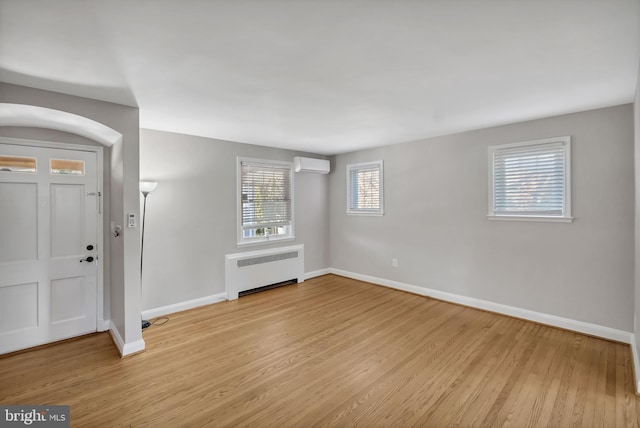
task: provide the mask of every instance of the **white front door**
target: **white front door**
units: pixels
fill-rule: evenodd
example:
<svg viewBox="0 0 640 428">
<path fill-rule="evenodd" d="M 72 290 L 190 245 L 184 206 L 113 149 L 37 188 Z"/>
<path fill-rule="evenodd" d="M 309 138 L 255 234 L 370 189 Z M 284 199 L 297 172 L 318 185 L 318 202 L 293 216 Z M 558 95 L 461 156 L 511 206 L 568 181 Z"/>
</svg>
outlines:
<svg viewBox="0 0 640 428">
<path fill-rule="evenodd" d="M 97 207 L 100 202 L 97 187 L 97 161 L 95 152 L 0 144 L 0 354 L 96 331 L 98 245 L 97 240 Z"/>
</svg>

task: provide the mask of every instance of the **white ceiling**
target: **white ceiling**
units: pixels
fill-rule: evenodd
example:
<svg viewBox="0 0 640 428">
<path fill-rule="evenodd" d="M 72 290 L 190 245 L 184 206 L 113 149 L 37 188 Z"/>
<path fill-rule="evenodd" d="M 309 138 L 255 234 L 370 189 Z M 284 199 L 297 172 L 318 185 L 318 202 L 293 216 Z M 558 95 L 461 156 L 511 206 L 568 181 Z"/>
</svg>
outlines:
<svg viewBox="0 0 640 428">
<path fill-rule="evenodd" d="M 640 0 L 284 0 L 0 0 L 0 77 L 2 81 L 140 107 L 141 127 L 325 154 L 333 154 L 542 117 L 633 102 L 640 58 Z"/>
</svg>

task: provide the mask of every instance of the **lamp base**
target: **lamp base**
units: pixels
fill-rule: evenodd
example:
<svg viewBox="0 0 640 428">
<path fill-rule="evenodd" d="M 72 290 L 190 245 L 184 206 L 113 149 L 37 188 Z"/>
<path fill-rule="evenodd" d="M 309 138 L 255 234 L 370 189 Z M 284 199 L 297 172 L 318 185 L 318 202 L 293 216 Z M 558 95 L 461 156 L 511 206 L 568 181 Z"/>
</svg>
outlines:
<svg viewBox="0 0 640 428">
<path fill-rule="evenodd" d="M 141 324 L 142 330 L 143 330 L 151 326 L 151 323 L 147 320 L 142 320 Z"/>
</svg>

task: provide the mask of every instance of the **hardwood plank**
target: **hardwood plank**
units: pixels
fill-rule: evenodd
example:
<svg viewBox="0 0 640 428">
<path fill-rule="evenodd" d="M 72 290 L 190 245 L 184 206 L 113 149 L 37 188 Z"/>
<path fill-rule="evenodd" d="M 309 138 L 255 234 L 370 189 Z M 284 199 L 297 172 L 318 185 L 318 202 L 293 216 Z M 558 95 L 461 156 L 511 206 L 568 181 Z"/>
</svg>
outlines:
<svg viewBox="0 0 640 428">
<path fill-rule="evenodd" d="M 636 426 L 640 405 L 634 389 L 629 346 L 537 324 L 447 303 L 333 275 L 326 276 L 226 302 L 171 315 L 167 325 L 154 325 L 143 333 L 148 348 L 144 353 L 120 360 L 108 334 L 97 334 L 0 358 L 0 404 L 70 404 L 72 426 L 146 427 L 171 426 L 263 427 L 434 426 Z"/>
</svg>

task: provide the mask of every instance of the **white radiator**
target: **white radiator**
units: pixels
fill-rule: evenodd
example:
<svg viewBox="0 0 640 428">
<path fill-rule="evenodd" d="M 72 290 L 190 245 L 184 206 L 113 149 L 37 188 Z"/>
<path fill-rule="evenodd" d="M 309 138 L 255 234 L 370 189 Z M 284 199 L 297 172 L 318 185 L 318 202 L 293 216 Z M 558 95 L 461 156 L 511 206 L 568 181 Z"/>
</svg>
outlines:
<svg viewBox="0 0 640 428">
<path fill-rule="evenodd" d="M 304 245 L 296 245 L 294 246 L 282 247 L 241 253 L 229 254 L 225 255 L 225 276 L 226 288 L 229 300 L 236 300 L 240 292 L 249 290 L 289 280 L 296 279 L 298 283 L 303 282 L 304 264 Z"/>
</svg>

